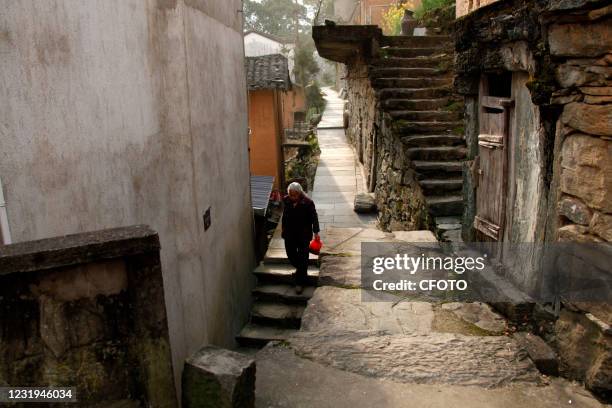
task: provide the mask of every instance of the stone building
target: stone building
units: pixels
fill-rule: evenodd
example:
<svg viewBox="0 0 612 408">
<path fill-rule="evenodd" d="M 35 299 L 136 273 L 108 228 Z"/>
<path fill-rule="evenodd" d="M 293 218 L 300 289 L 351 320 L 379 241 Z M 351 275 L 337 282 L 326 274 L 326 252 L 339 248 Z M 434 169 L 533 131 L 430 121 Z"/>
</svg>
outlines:
<svg viewBox="0 0 612 408">
<path fill-rule="evenodd" d="M 232 346 L 234 337 L 248 317 L 254 260 L 252 210 L 249 200 L 248 115 L 244 59 L 242 1 L 183 0 L 23 1 L 1 0 L 0 9 L 0 173 L 12 241 L 19 242 L 68 234 L 145 223 L 159 234 L 169 337 L 177 386 L 184 359 L 205 343 Z"/>
<path fill-rule="evenodd" d="M 534 245 L 528 254 L 518 259 L 505 256 L 504 247 L 518 243 L 569 242 L 597 244 L 597 248 L 606 248 L 612 237 L 612 20 L 610 4 L 603 1 L 539 1 L 524 0 L 475 3 L 471 1 L 456 1 L 458 20 L 455 25 L 456 70 L 455 89 L 465 98 L 465 135 L 469 161 L 464 164 L 464 198 L 466 205 L 463 220 L 463 239 L 501 242 L 499 258 L 507 278 L 521 290 L 531 292 L 546 284 L 542 271 L 541 246 Z M 608 396 L 612 387 L 610 324 L 612 320 L 609 302 L 594 304 L 563 304 L 551 339 L 560 354 L 564 374 L 585 381 L 588 387 Z"/>
</svg>

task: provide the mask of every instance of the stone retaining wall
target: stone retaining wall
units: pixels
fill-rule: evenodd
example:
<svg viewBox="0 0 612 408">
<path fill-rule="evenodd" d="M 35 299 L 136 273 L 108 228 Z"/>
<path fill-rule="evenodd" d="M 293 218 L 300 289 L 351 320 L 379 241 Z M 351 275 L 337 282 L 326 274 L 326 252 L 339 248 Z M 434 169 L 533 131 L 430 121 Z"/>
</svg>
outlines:
<svg viewBox="0 0 612 408">
<path fill-rule="evenodd" d="M 145 406 L 164 407 L 177 407 L 170 350 L 157 234 L 143 225 L 27 242 L 0 247 L 0 386 L 75 386 L 79 406 L 130 400 Z"/>
<path fill-rule="evenodd" d="M 399 230 L 414 230 L 427 229 L 429 225 L 429 216 L 421 189 L 416 180 L 414 171 L 405 150 L 406 148 L 397 135 L 393 132 L 379 107 L 375 92 L 370 83 L 367 61 L 357 60 L 344 67 L 348 102 L 347 109 L 349 116 L 347 134 L 350 143 L 354 146 L 356 154 L 365 171 L 367 186 L 371 190 L 371 185 L 375 185 L 375 196 L 379 212 L 378 221 L 381 228 L 388 231 Z M 376 178 L 374 184 L 372 178 Z"/>
</svg>

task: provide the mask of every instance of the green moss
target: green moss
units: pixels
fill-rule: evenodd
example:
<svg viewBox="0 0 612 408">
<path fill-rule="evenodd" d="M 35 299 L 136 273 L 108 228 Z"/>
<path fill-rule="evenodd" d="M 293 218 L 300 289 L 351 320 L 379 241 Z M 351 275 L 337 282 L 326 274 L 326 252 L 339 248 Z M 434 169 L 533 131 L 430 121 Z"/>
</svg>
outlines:
<svg viewBox="0 0 612 408">
<path fill-rule="evenodd" d="M 171 354 L 168 342 L 164 339 L 144 339 L 138 346 L 139 351 L 138 353 L 142 362 L 141 368 L 144 373 L 144 385 L 147 391 L 147 398 L 149 406 L 162 407 L 174 407 L 176 404 L 176 399 L 173 373 L 171 363 Z"/>
<path fill-rule="evenodd" d="M 450 101 L 447 105 L 442 108 L 442 110 L 450 112 L 460 112 L 462 111 L 464 107 L 463 103 L 455 101 Z"/>
<path fill-rule="evenodd" d="M 455 314 L 447 310 L 442 309 L 439 307 L 434 307 L 434 319 L 432 323 L 432 330 L 438 332 L 464 334 L 462 335 L 475 336 L 492 336 L 499 335 L 499 333 L 495 333 L 489 332 L 475 325 L 458 318 Z"/>
<path fill-rule="evenodd" d="M 454 134 L 459 135 L 463 135 L 465 133 L 465 129 L 464 125 L 459 125 L 454 128 L 453 129 Z"/>
</svg>

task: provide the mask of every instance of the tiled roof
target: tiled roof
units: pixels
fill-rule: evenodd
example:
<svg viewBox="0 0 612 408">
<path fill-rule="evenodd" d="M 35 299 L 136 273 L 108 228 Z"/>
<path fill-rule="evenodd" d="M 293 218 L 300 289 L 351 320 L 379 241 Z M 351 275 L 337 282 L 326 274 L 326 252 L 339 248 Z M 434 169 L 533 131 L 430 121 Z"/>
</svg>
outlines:
<svg viewBox="0 0 612 408">
<path fill-rule="evenodd" d="M 263 56 L 251 57 L 247 57 L 245 62 L 247 73 L 247 81 L 249 90 L 279 89 L 286 90 L 291 89 L 291 81 L 289 75 L 288 62 L 287 58 L 280 54 L 272 54 Z"/>
</svg>

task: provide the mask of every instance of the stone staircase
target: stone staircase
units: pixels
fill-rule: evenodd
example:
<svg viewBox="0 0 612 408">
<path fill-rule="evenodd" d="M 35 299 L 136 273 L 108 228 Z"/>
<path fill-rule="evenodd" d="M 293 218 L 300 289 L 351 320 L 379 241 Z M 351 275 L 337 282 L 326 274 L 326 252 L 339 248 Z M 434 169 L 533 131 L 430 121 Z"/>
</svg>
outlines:
<svg viewBox="0 0 612 408">
<path fill-rule="evenodd" d="M 266 254 L 263 262 L 253 271 L 257 279 L 257 284 L 253 291 L 254 302 L 252 308 L 249 323 L 245 326 L 237 337 L 237 342 L 244 347 L 262 347 L 270 341 L 283 341 L 293 332 L 300 328 L 302 314 L 308 301 L 312 296 L 318 280 L 317 257 L 311 254 L 307 285 L 301 294 L 296 293 L 293 284 L 293 274 L 295 270 L 288 262 L 286 255 L 279 250 L 273 249 Z"/>
<path fill-rule="evenodd" d="M 452 39 L 446 36 L 399 37 L 383 37 L 378 58 L 368 67 L 371 83 L 376 92 L 379 105 L 385 115 L 386 122 L 405 145 L 435 224 L 442 239 L 452 241 L 459 239 L 460 218 L 463 211 L 462 182 L 462 162 L 466 157 L 467 152 L 463 135 L 462 103 L 452 95 L 452 68 L 453 62 Z"/>
</svg>

